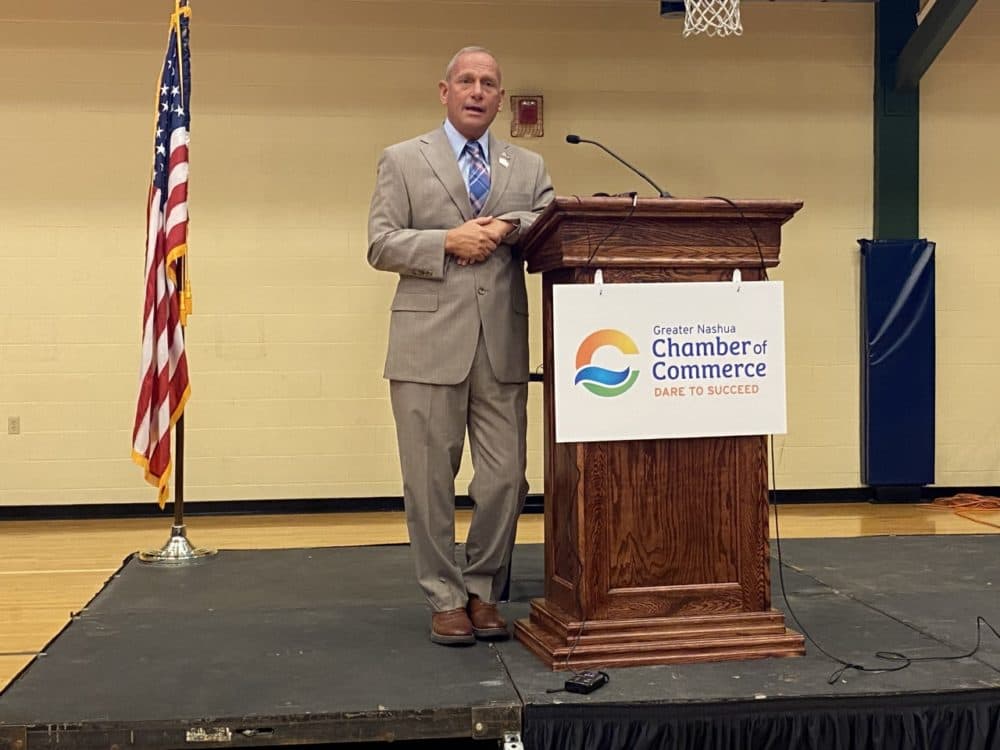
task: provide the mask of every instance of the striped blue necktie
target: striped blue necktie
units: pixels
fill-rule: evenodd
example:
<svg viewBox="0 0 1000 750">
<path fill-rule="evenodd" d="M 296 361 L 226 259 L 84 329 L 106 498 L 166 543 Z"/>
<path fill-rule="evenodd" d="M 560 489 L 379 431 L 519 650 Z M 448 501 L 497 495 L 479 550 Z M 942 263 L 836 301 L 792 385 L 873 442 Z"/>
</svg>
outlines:
<svg viewBox="0 0 1000 750">
<path fill-rule="evenodd" d="M 485 204 L 490 188 L 490 177 L 481 146 L 477 141 L 468 141 L 462 152 L 469 157 L 470 165 L 468 176 L 468 185 L 470 200 L 474 215 L 478 215 Z"/>
</svg>

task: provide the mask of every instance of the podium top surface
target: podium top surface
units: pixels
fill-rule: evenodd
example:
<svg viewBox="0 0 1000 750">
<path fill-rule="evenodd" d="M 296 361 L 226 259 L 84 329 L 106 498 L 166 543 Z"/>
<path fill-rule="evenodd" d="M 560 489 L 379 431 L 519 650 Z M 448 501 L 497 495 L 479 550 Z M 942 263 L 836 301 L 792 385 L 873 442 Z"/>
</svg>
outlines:
<svg viewBox="0 0 1000 750">
<path fill-rule="evenodd" d="M 672 219 L 693 218 L 742 221 L 748 219 L 763 219 L 785 223 L 804 205 L 801 201 L 794 201 L 770 199 L 743 199 L 727 201 L 719 198 L 638 198 L 633 209 L 633 199 L 629 197 L 602 197 L 556 196 L 532 226 L 531 235 L 543 232 L 549 224 L 573 217 L 594 217 L 623 218 L 627 217 Z"/>
<path fill-rule="evenodd" d="M 601 264 L 637 265 L 663 261 L 700 264 L 710 259 L 712 263 L 739 266 L 749 261 L 771 266 L 778 264 L 781 228 L 804 204 L 800 201 L 765 199 L 742 199 L 700 198 L 694 199 L 654 198 L 557 196 L 546 208 L 526 233 L 521 242 L 530 271 L 542 271 L 561 266 L 590 265 L 599 241 Z M 753 252 L 744 258 L 748 249 Z"/>
</svg>

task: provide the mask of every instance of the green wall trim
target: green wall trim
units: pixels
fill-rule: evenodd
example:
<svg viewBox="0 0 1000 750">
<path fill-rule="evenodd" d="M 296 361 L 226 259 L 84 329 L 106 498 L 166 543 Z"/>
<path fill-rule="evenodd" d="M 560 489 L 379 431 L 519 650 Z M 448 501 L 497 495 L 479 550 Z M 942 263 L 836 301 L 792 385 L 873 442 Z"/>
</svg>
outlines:
<svg viewBox="0 0 1000 750">
<path fill-rule="evenodd" d="M 919 237 L 919 86 L 903 91 L 896 90 L 895 77 L 899 56 L 917 29 L 918 0 L 893 0 L 873 3 L 875 18 L 875 79 L 873 109 L 874 133 L 873 239 L 914 239 Z"/>
<path fill-rule="evenodd" d="M 895 77 L 895 88 L 899 91 L 914 90 L 919 84 L 922 77 L 975 5 L 977 0 L 937 0 L 899 54 Z"/>
</svg>

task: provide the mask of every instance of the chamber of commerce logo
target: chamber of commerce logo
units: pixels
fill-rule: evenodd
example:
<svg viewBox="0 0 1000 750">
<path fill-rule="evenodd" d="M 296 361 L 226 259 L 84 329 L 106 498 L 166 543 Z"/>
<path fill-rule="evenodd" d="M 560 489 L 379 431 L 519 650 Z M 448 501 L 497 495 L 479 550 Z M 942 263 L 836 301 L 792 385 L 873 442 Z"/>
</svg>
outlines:
<svg viewBox="0 0 1000 750">
<path fill-rule="evenodd" d="M 574 384 L 579 384 L 595 395 L 603 397 L 612 397 L 621 395 L 633 386 L 639 375 L 638 370 L 627 366 L 622 370 L 614 370 L 592 364 L 593 355 L 599 348 L 607 346 L 613 347 L 624 355 L 635 355 L 639 353 L 636 344 L 627 334 L 615 329 L 602 329 L 589 334 L 579 346 L 576 357 L 576 373 Z"/>
</svg>

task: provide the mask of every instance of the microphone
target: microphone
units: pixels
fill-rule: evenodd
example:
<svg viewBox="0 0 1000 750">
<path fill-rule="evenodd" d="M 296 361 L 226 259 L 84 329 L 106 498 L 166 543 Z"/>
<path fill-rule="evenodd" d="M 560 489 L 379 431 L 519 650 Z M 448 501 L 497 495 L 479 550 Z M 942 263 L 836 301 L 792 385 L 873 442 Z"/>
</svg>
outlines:
<svg viewBox="0 0 1000 750">
<path fill-rule="evenodd" d="M 657 191 L 659 197 L 664 198 L 673 198 L 671 194 L 661 189 L 652 179 L 617 155 L 600 143 L 594 140 L 585 139 L 575 134 L 568 134 L 566 137 L 566 142 L 571 144 L 588 143 L 597 146 L 629 169 L 637 174 Z"/>
</svg>

